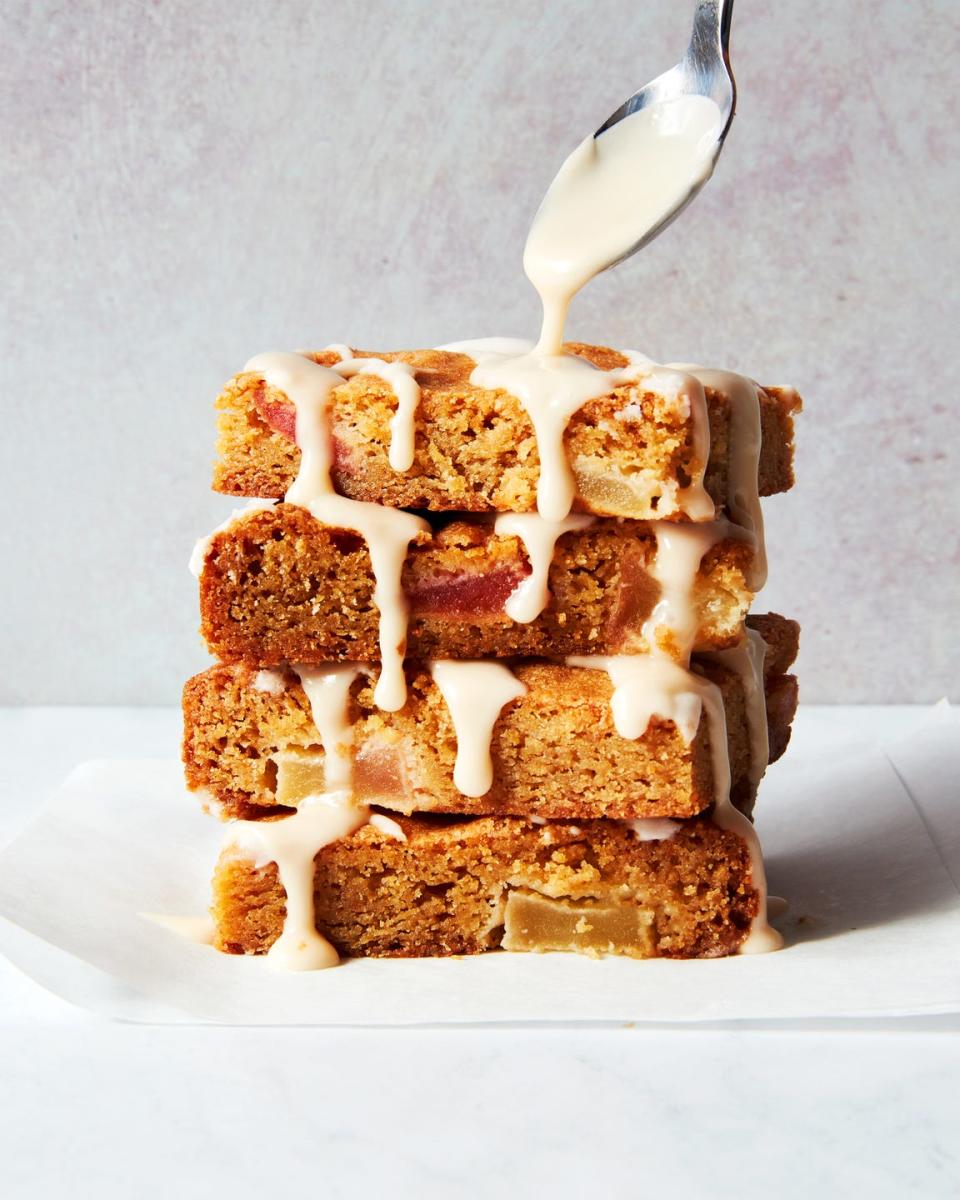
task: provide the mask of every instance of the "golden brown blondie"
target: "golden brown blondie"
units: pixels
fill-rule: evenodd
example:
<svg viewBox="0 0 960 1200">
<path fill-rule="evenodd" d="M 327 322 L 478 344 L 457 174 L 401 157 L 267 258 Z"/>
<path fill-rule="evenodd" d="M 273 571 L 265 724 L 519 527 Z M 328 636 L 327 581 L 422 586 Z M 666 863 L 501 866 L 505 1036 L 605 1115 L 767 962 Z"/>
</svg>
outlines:
<svg viewBox="0 0 960 1200">
<path fill-rule="evenodd" d="M 406 652 L 415 659 L 632 654 L 649 648 L 641 630 L 660 592 L 649 571 L 657 549 L 656 534 L 645 524 L 607 520 L 563 534 L 556 545 L 549 574 L 550 601 L 540 615 L 525 624 L 513 620 L 504 609 L 512 593 L 530 574 L 529 558 L 519 537 L 495 532 L 490 521 L 458 519 L 421 536 L 410 546 L 400 582 L 410 608 Z M 378 612 L 368 546 L 359 534 L 321 523 L 302 507 L 280 504 L 243 514 L 211 538 L 200 579 L 201 631 L 212 654 L 225 661 L 268 667 L 284 662 L 317 663 L 347 659 L 371 662 L 379 660 Z M 753 544 L 734 536 L 723 536 L 705 554 L 691 592 L 699 623 L 697 648 L 721 648 L 735 640 L 753 595 L 747 584 L 753 560 Z"/>
<path fill-rule="evenodd" d="M 407 472 L 396 472 L 389 464 L 389 425 L 398 403 L 392 388 L 374 374 L 357 375 L 334 390 L 331 405 L 331 427 L 335 456 L 331 478 L 342 495 L 395 507 L 468 512 L 526 512 L 535 510 L 540 458 L 532 424 L 520 401 L 508 392 L 481 388 L 469 383 L 475 361 L 467 354 L 437 349 L 386 353 L 354 350 L 353 355 L 413 364 L 421 393 L 415 417 L 414 462 Z M 645 520 L 680 516 L 669 497 L 706 467 L 704 482 L 719 511 L 726 504 L 729 461 L 730 402 L 723 393 L 708 388 L 709 461 L 697 462 L 693 413 L 639 384 L 624 384 L 605 396 L 588 402 L 569 420 L 563 444 L 579 490 L 575 510 Z M 229 495 L 282 498 L 296 477 L 301 455 L 295 440 L 295 414 L 291 400 L 252 371 L 233 377 L 217 400 L 220 417 L 214 489 Z M 766 388 L 759 393 L 762 434 L 758 478 L 761 496 L 787 491 L 793 484 L 793 415 L 801 408 L 798 396 L 790 389 Z M 628 365 L 627 357 L 610 348 L 568 343 L 564 348 L 606 371 Z M 340 357 L 334 351 L 310 354 L 320 364 L 334 367 Z"/>
<path fill-rule="evenodd" d="M 373 677 L 359 673 L 351 692 L 353 783 L 358 800 L 397 811 L 532 816 L 557 819 L 689 817 L 705 811 L 715 800 L 708 722 L 704 721 L 688 746 L 672 722 L 654 718 L 642 738 L 628 740 L 616 731 L 610 709 L 612 686 L 606 672 L 529 661 L 513 667 L 527 694 L 503 707 L 492 733 L 493 786 L 482 796 L 464 796 L 452 781 L 459 743 L 447 705 L 430 672 L 413 664 L 408 667 L 408 699 L 400 713 L 384 713 L 373 703 Z M 227 817 L 253 817 L 287 811 L 325 787 L 325 758 L 307 696 L 294 672 L 264 674 L 244 665 L 217 665 L 190 679 L 184 688 L 184 757 L 188 785 Z M 697 668 L 718 685 L 724 702 L 734 803 L 749 813 L 754 801 L 750 717 L 740 675 L 721 666 L 701 662 Z M 769 666 L 786 667 L 796 643 L 795 623 L 770 617 L 774 648 L 768 661 L 767 692 L 779 696 L 768 723 L 774 757 L 785 749 L 796 704 L 796 682 L 791 675 L 769 673 Z"/>
<path fill-rule="evenodd" d="M 694 819 L 646 834 L 613 820 L 535 823 L 505 816 L 468 819 L 397 817 L 392 834 L 370 824 L 322 849 L 315 857 L 314 900 L 317 927 L 343 955 L 416 957 L 474 954 L 500 947 L 511 950 L 572 950 L 592 954 L 615 953 L 636 957 L 711 958 L 734 953 L 745 939 L 758 907 L 747 846 L 736 834 L 719 829 L 708 819 Z M 285 895 L 273 863 L 258 867 L 243 849 L 227 846 L 215 871 L 213 909 L 218 949 L 237 954 L 264 954 L 279 936 L 285 919 Z"/>
</svg>

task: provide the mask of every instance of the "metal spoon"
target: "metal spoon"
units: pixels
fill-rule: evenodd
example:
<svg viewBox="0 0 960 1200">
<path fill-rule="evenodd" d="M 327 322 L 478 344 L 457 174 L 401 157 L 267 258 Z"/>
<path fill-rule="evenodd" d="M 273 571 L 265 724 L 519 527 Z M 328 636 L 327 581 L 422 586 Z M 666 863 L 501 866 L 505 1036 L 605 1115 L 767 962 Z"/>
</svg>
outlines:
<svg viewBox="0 0 960 1200">
<path fill-rule="evenodd" d="M 684 95 L 702 95 L 714 100 L 724 120 L 718 135 L 710 170 L 666 216 L 611 266 L 623 261 L 660 234 L 690 203 L 711 176 L 733 118 L 736 104 L 736 87 L 729 60 L 729 36 L 734 0 L 697 0 L 690 43 L 682 60 L 635 93 L 600 126 L 594 136 L 598 137 L 625 118 L 645 107 Z"/>
</svg>

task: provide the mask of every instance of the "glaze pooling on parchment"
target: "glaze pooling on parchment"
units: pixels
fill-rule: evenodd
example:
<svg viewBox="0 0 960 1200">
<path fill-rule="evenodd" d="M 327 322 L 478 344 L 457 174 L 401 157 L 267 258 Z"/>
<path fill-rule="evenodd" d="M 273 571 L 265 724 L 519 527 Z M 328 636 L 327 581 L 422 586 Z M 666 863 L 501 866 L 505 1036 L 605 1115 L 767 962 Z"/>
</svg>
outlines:
<svg viewBox="0 0 960 1200">
<path fill-rule="evenodd" d="M 208 914 L 197 916 L 180 916 L 145 912 L 138 914 L 144 919 L 179 936 L 184 939 L 200 945 L 213 945 L 216 937 L 216 928 L 212 916 Z"/>
</svg>

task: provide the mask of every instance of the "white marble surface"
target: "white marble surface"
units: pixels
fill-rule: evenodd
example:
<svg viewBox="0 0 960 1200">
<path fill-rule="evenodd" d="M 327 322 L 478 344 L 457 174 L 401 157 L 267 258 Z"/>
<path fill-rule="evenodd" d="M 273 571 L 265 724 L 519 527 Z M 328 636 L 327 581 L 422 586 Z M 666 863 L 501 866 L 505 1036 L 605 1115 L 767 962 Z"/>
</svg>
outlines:
<svg viewBox="0 0 960 1200">
<path fill-rule="evenodd" d="M 452 1197 L 602 1196 L 626 1200 L 676 1187 L 676 1195 L 743 1200 L 801 1200 L 865 1194 L 879 1200 L 945 1200 L 958 1194 L 955 1081 L 960 1064 L 960 1038 L 946 1031 L 764 1031 L 511 1030 L 321 1033 L 311 1030 L 171 1030 L 97 1024 L 24 994 L 21 1012 L 0 1026 L 5 1196 L 10 1200 L 44 1200 L 76 1195 L 113 1198 L 355 1196 Z"/>
<path fill-rule="evenodd" d="M 0 1175 L 4 1200 L 59 1200 L 64 1196 L 130 1197 L 301 1196 L 307 1188 L 332 1197 L 380 1194 L 429 1198 L 543 1195 L 629 1197 L 671 1189 L 689 1197 L 802 1200 L 863 1192 L 879 1200 L 945 1200 L 960 1192 L 956 1089 L 960 1058 L 957 1017 L 866 1024 L 673 1028 L 537 1027 L 413 1031 L 156 1027 L 109 1023 L 69 1007 L 0 962 Z M 168 755 L 179 724 L 174 710 L 0 710 L 0 750 L 12 768 L 0 781 L 0 842 L 15 833 L 42 792 L 79 759 L 101 754 Z M 887 735 L 922 717 L 917 710 L 862 710 L 807 710 L 798 736 L 834 746 Z"/>
<path fill-rule="evenodd" d="M 372 0 L 362 5 L 276 0 L 272 3 L 12 0 L 3 6 L 4 82 L 0 93 L 3 257 L 0 372 L 4 421 L 0 458 L 7 502 L 0 547 L 14 590 L 7 589 L 0 702 L 173 703 L 183 679 L 201 664 L 193 584 L 182 567 L 193 541 L 230 507 L 205 492 L 213 443 L 210 402 L 221 382 L 256 351 L 343 340 L 371 347 L 428 344 L 491 332 L 530 334 L 538 316 L 519 264 L 525 226 L 561 157 L 636 87 L 679 57 L 692 5 L 674 0 L 606 0 L 596 5 L 489 0 L 479 5 Z M 732 49 L 740 88 L 739 113 L 715 178 L 684 218 L 637 259 L 594 284 L 575 309 L 570 332 L 674 358 L 740 367 L 769 382 L 793 382 L 806 394 L 796 492 L 768 503 L 772 573 L 767 602 L 806 623 L 800 671 L 808 701 L 931 701 L 957 685 L 957 474 L 947 459 L 958 433 L 951 352 L 956 328 L 958 133 L 953 63 L 960 9 L 952 0 L 906 5 L 897 0 L 738 0 Z"/>
</svg>

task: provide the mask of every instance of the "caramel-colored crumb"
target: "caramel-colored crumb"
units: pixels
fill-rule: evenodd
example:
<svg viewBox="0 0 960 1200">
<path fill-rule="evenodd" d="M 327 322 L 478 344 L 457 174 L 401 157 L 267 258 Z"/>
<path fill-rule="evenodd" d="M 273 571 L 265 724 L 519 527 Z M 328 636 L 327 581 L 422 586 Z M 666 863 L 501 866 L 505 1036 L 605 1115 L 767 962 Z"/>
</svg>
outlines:
<svg viewBox="0 0 960 1200">
<path fill-rule="evenodd" d="M 605 672 L 529 662 L 514 668 L 528 692 L 503 708 L 490 740 L 495 782 L 484 797 L 462 796 L 452 782 L 458 742 L 445 702 L 429 673 L 412 665 L 408 671 L 408 701 L 400 713 L 383 713 L 373 703 L 373 677 L 360 675 L 351 694 L 355 760 L 354 781 L 360 799 L 397 811 L 529 815 L 547 818 L 597 818 L 690 817 L 707 809 L 714 799 L 708 723 L 704 723 L 688 747 L 672 723 L 655 719 L 641 739 L 625 739 L 615 731 L 610 711 L 611 684 Z M 279 694 L 256 689 L 256 671 L 243 665 L 217 665 L 189 680 L 184 690 L 184 756 L 188 785 L 212 797 L 225 817 L 254 816 L 294 805 L 301 794 L 323 790 L 323 753 L 303 688 L 291 672 Z M 737 675 L 718 666 L 699 666 L 719 687 L 724 701 L 734 802 L 749 812 L 754 798 L 750 781 L 750 737 L 742 685 Z M 792 710 L 780 675 L 767 680 L 782 701 L 770 709 L 771 744 L 781 751 L 787 740 Z"/>
<path fill-rule="evenodd" d="M 517 623 L 504 613 L 504 602 L 531 569 L 521 540 L 495 534 L 489 522 L 457 520 L 411 544 L 401 580 L 411 607 L 406 652 L 413 658 L 556 657 L 634 653 L 648 649 L 641 629 L 657 599 L 660 587 L 648 572 L 656 551 L 656 537 L 645 525 L 604 520 L 589 529 L 568 532 L 558 540 L 549 577 L 550 601 L 543 613 L 530 623 Z M 374 583 L 368 547 L 357 533 L 321 524 L 304 508 L 282 503 L 274 508 L 247 513 L 213 537 L 200 581 L 201 629 L 211 652 L 221 660 L 265 667 L 287 662 L 316 663 L 345 660 L 379 661 L 379 613 L 373 601 Z M 735 641 L 752 597 L 746 583 L 753 552 L 748 541 L 727 537 L 705 553 L 692 593 L 699 619 L 698 648 L 721 648 Z"/>
<path fill-rule="evenodd" d="M 400 474 L 389 466 L 389 423 L 397 404 L 392 388 L 374 375 L 358 375 L 333 391 L 331 402 L 331 429 L 335 447 L 334 482 L 338 492 L 356 499 L 435 511 L 535 511 L 540 464 L 532 423 L 518 400 L 506 391 L 480 389 L 468 381 L 475 362 L 465 354 L 431 350 L 376 353 L 376 357 L 413 363 L 422 392 L 415 420 L 415 453 L 412 468 Z M 705 466 L 705 484 L 719 510 L 725 504 L 729 461 L 729 399 L 721 393 L 706 389 L 711 438 L 708 464 L 695 461 L 692 416 L 677 402 L 636 385 L 624 385 L 609 395 L 587 403 L 569 420 L 564 447 L 579 487 L 578 510 L 643 520 L 679 517 L 676 494 Z M 214 489 L 232 495 L 282 498 L 293 481 L 299 465 L 299 450 L 291 437 L 273 427 L 268 416 L 289 406 L 288 399 L 251 372 L 232 378 L 216 402 L 221 415 Z M 801 406 L 795 393 L 784 388 L 761 391 L 762 442 L 758 486 L 762 496 L 784 491 L 792 487 L 793 416 Z M 623 356 L 607 348 L 571 343 L 565 349 L 605 367 L 626 365 Z M 337 355 L 316 353 L 316 361 L 334 366 Z M 355 350 L 357 357 L 372 357 L 374 352 Z"/>
<path fill-rule="evenodd" d="M 317 927 L 344 956 L 439 956 L 479 953 L 502 945 L 525 950 L 565 949 L 593 954 L 616 953 L 639 957 L 718 957 L 737 951 L 757 911 L 757 896 L 751 884 L 749 855 L 743 840 L 703 818 L 685 822 L 670 840 L 642 841 L 625 827 L 610 821 L 530 823 L 520 819 L 496 817 L 448 821 L 415 816 L 399 819 L 406 841 L 395 839 L 370 826 L 324 848 L 315 859 L 315 906 Z M 213 907 L 218 948 L 229 953 L 265 953 L 280 934 L 285 916 L 285 895 L 274 864 L 257 868 L 240 850 L 226 849 L 215 871 Z"/>
</svg>

